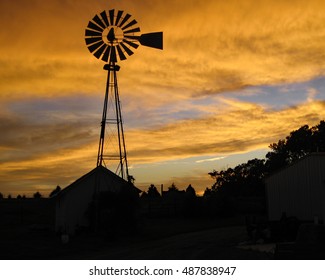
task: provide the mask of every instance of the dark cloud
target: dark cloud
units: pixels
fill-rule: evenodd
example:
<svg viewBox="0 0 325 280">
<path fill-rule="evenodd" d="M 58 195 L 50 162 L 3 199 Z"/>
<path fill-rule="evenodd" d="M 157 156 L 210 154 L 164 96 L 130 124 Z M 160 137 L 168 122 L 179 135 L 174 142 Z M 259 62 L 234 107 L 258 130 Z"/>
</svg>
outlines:
<svg viewBox="0 0 325 280">
<path fill-rule="evenodd" d="M 45 123 L 28 122 L 28 120 L 22 116 L 6 115 L 0 115 L 0 130 L 2 131 L 0 139 L 0 146 L 3 150 L 1 158 L 1 162 L 4 162 L 14 160 L 16 161 L 34 158 L 53 153 L 61 149 L 72 149 L 94 141 L 95 137 L 91 127 L 87 123 L 78 121 L 60 122 L 53 123 L 49 122 Z"/>
</svg>

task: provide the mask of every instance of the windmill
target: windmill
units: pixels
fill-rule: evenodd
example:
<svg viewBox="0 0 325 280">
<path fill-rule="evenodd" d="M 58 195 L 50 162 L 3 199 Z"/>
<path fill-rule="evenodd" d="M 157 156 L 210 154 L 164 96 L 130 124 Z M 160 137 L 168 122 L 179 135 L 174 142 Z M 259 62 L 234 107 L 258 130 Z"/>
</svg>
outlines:
<svg viewBox="0 0 325 280">
<path fill-rule="evenodd" d="M 85 38 L 86 44 L 89 50 L 96 58 L 106 62 L 104 66 L 104 70 L 108 71 L 102 118 L 97 160 L 97 166 L 106 165 L 106 160 L 110 163 L 115 162 L 115 173 L 124 179 L 129 181 L 128 165 L 120 101 L 117 80 L 117 73 L 121 67 L 117 64 L 118 60 L 126 60 L 128 56 L 134 55 L 134 50 L 141 45 L 158 49 L 163 49 L 163 33 L 159 32 L 140 34 L 140 29 L 137 25 L 137 21 L 133 19 L 131 15 L 120 10 L 116 11 L 113 9 L 108 11 L 104 11 L 96 15 L 89 22 L 85 31 Z"/>
</svg>

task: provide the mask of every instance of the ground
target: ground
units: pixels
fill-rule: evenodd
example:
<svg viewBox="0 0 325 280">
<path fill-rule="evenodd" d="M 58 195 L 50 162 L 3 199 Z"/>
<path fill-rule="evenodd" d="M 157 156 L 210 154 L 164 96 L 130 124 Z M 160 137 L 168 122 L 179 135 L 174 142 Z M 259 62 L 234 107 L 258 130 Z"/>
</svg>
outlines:
<svg viewBox="0 0 325 280">
<path fill-rule="evenodd" d="M 60 236 L 56 235 L 46 227 L 35 226 L 14 226 L 0 229 L 0 259 L 127 259 L 131 260 L 142 259 L 244 259 L 273 259 L 272 253 L 263 252 L 237 246 L 247 239 L 246 227 L 237 219 L 210 220 L 162 219 L 146 219 L 137 234 L 128 235 L 124 233 L 116 236 L 98 235 L 86 233 L 70 238 L 69 244 L 62 244 Z"/>
</svg>

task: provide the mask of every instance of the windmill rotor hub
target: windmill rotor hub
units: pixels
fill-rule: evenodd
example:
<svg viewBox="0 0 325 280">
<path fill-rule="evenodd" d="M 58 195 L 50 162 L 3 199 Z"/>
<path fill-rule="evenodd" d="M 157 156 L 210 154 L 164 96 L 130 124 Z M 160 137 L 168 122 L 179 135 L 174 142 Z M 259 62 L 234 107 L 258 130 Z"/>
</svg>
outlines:
<svg viewBox="0 0 325 280">
<path fill-rule="evenodd" d="M 122 41 L 123 43 L 124 35 L 124 34 L 121 28 L 115 26 L 113 27 L 109 27 L 104 30 L 103 29 L 102 38 L 103 42 L 107 45 L 114 46 L 120 45 Z"/>
</svg>

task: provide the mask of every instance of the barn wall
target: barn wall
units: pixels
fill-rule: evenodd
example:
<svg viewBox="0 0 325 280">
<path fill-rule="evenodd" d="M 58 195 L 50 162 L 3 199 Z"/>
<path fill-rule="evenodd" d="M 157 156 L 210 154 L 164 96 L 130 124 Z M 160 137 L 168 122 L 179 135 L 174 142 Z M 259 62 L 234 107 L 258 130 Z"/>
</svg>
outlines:
<svg viewBox="0 0 325 280">
<path fill-rule="evenodd" d="M 279 220 L 283 212 L 286 212 L 287 216 L 294 216 L 302 220 L 313 220 L 315 215 L 324 220 L 325 215 L 325 155 L 321 154 L 319 155 L 311 155 L 280 171 L 266 179 L 266 192 L 268 204 L 268 212 L 270 220 Z"/>
<path fill-rule="evenodd" d="M 94 180 L 93 176 L 89 176 L 80 182 L 70 190 L 61 197 L 58 202 L 56 208 L 56 231 L 64 231 L 73 234 L 78 226 L 88 226 L 88 220 L 86 214 L 86 212 L 93 197 L 94 192 L 95 188 Z"/>
<path fill-rule="evenodd" d="M 120 192 L 124 188 L 130 190 L 130 185 L 125 181 L 110 171 L 102 167 L 99 167 L 80 179 L 68 187 L 66 191 L 62 195 L 58 197 L 56 205 L 56 232 L 65 232 L 70 234 L 74 234 L 76 229 L 80 226 L 89 226 L 89 215 L 87 212 L 92 201 L 97 187 L 99 193 L 108 191 L 116 193 Z"/>
</svg>

